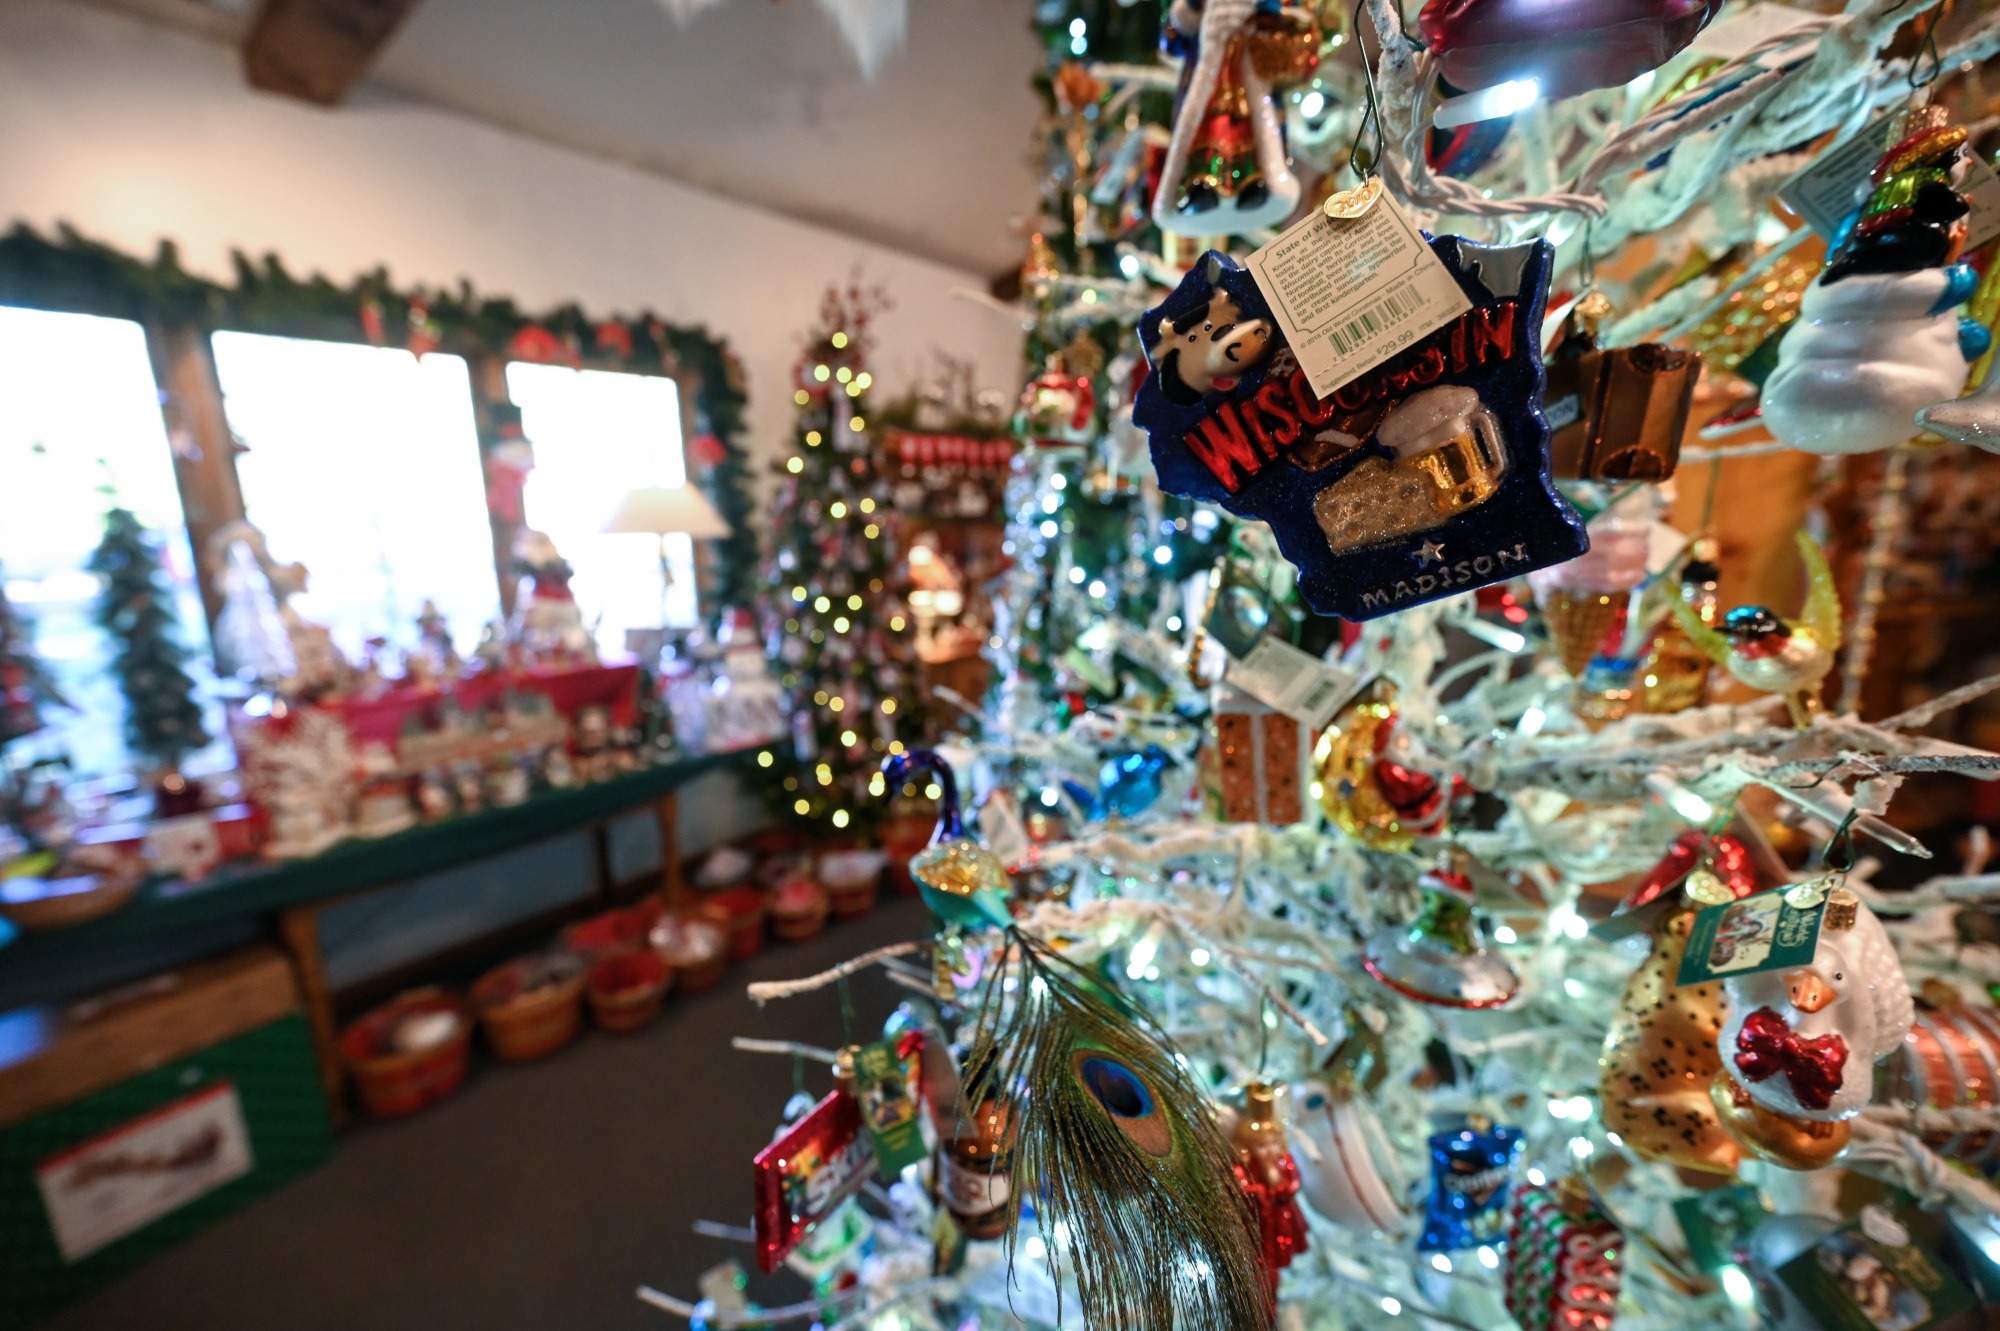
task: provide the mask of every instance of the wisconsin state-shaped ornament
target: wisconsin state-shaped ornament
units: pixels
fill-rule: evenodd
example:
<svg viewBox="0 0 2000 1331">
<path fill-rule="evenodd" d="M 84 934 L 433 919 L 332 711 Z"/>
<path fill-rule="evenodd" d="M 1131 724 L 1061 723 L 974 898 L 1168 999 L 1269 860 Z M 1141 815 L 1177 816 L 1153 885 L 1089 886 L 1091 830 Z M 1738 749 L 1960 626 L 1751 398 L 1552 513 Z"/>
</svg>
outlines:
<svg viewBox="0 0 2000 1331">
<path fill-rule="evenodd" d="M 1218 251 L 1205 254 L 1161 305 L 1143 315 L 1138 330 L 1154 370 L 1135 399 L 1134 418 L 1148 433 L 1161 487 L 1178 496 L 1216 501 L 1233 514 L 1266 521 L 1299 574 L 1301 595 L 1318 613 L 1367 620 L 1572 559 L 1589 548 L 1582 521 L 1556 491 L 1549 475 L 1549 430 L 1540 410 L 1543 379 L 1539 340 L 1553 251 L 1545 241 L 1491 248 L 1446 235 L 1428 242 L 1473 307 L 1321 399 L 1299 367 L 1251 273 Z"/>
</svg>

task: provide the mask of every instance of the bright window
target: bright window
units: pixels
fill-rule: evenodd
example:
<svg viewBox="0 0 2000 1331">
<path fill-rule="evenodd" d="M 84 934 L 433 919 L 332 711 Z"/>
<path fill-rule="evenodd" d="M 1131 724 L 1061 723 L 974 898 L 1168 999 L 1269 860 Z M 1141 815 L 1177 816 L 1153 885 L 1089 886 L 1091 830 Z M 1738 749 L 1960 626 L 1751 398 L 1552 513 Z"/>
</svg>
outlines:
<svg viewBox="0 0 2000 1331">
<path fill-rule="evenodd" d="M 500 609 L 467 364 L 458 356 L 433 354 L 420 359 L 402 350 L 221 331 L 212 340 L 230 428 L 247 450 L 235 460 L 248 519 L 265 533 L 274 558 L 308 566 L 310 586 L 293 604 L 304 617 L 328 625 L 341 648 L 356 659 L 371 636 L 404 646 L 416 640 L 415 620 L 428 597 L 443 611 L 463 651 Z"/>
<path fill-rule="evenodd" d="M 169 446 L 143 330 L 136 322 L 0 306 L 0 567 L 9 600 L 33 622 L 35 648 L 74 710 L 46 709 L 44 730 L 21 744 L 25 755 L 68 755 L 78 775 L 106 775 L 132 769 L 123 744 L 124 701 L 108 665 L 114 650 L 92 618 L 100 581 L 85 568 L 102 536 L 104 513 L 113 500 L 132 510 L 162 546 L 162 565 L 175 595 L 181 642 L 189 651 L 188 672 L 206 698 L 213 679 L 205 629 Z M 187 761 L 195 772 L 211 767 L 217 749 Z M 212 735 L 220 735 L 220 709 L 211 706 L 206 721 Z"/>
<path fill-rule="evenodd" d="M 642 534 L 607 534 L 602 529 L 624 495 L 639 487 L 680 485 L 686 480 L 677 383 L 669 378 L 515 362 L 507 367 L 508 392 L 521 411 L 523 428 L 534 449 L 535 466 L 523 491 L 527 524 L 548 534 L 575 571 L 572 588 L 587 623 L 593 623 L 601 650 L 623 653 L 627 628 L 687 627 L 698 622 L 692 541 L 687 535 L 667 535 L 664 547 L 673 578 L 663 601 L 659 538 Z"/>
</svg>

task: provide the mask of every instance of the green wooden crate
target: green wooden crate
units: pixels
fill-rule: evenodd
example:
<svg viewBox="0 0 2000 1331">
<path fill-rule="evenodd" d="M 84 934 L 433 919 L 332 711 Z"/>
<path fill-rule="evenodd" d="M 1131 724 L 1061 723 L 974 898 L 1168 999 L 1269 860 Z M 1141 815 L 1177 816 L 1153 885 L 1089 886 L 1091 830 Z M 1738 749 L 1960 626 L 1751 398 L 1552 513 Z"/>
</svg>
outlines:
<svg viewBox="0 0 2000 1331">
<path fill-rule="evenodd" d="M 297 1178 L 329 1158 L 334 1143 L 306 1020 L 294 1014 L 0 1131 L 0 1331 L 27 1326 L 62 1304 Z M 61 1198 L 62 1235 L 47 1195 Z M 200 1189 L 199 1195 L 177 1202 L 178 1191 Z"/>
</svg>

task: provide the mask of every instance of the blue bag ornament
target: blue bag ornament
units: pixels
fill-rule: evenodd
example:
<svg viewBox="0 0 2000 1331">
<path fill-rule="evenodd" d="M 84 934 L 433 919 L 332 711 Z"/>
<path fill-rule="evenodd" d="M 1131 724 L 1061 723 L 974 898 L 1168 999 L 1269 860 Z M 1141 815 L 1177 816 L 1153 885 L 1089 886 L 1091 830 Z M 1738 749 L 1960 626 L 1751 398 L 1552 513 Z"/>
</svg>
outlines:
<svg viewBox="0 0 2000 1331">
<path fill-rule="evenodd" d="M 1549 430 L 1540 410 L 1543 381 L 1539 339 L 1553 254 L 1546 241 L 1491 248 L 1446 235 L 1429 240 L 1433 251 L 1473 304 L 1471 309 L 1320 400 L 1299 368 L 1251 274 L 1222 253 L 1207 252 L 1162 304 L 1141 317 L 1139 332 L 1153 369 L 1136 398 L 1133 419 L 1148 432 L 1160 486 L 1171 494 L 1217 502 L 1233 514 L 1267 521 L 1299 575 L 1301 595 L 1316 612 L 1362 621 L 1570 560 L 1589 548 L 1582 520 L 1555 490 L 1549 474 Z"/>
<path fill-rule="evenodd" d="M 1512 1164 L 1523 1135 L 1519 1128 L 1475 1123 L 1460 1129 L 1438 1133 L 1428 1139 L 1431 1158 L 1431 1190 L 1426 1203 L 1423 1229 L 1417 1246 L 1420 1252 L 1447 1252 L 1498 1242 L 1506 1236 Z"/>
</svg>

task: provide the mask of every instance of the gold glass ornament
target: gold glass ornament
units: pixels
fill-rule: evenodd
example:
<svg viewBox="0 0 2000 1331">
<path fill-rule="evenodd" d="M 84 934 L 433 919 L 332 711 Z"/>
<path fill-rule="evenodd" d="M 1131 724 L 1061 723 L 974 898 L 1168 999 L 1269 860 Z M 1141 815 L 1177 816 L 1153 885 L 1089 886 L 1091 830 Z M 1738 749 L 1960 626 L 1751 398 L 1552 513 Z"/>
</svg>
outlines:
<svg viewBox="0 0 2000 1331">
<path fill-rule="evenodd" d="M 1748 287 L 1734 294 L 1685 338 L 1707 364 L 1720 371 L 1736 373 L 1767 343 L 1772 343 L 1796 319 L 1805 292 L 1823 267 L 1823 246 L 1809 239 L 1773 264 Z M 1720 286 L 1727 286 L 1740 276 L 1746 264 L 1730 263 L 1715 271 Z"/>
<path fill-rule="evenodd" d="M 1558 658 L 1567 674 L 1580 679 L 1614 623 L 1629 603 L 1629 590 L 1572 589 L 1559 587 L 1537 596 L 1537 604 Z"/>
<path fill-rule="evenodd" d="M 1816 1170 L 1832 1162 L 1847 1145 L 1852 1132 L 1848 1121 L 1830 1122 L 1802 1119 L 1772 1111 L 1757 1103 L 1737 1081 L 1725 1071 L 1718 1074 L 1711 1086 L 1711 1101 L 1722 1124 L 1744 1150 L 1758 1158 L 1796 1171 Z"/>
<path fill-rule="evenodd" d="M 1696 911 L 1690 907 L 1675 907 L 1655 923 L 1649 956 L 1628 982 L 1610 1026 L 1600 1059 L 1600 1094 L 1606 1127 L 1639 1155 L 1687 1168 L 1726 1174 L 1735 1172 L 1741 1156 L 1740 1146 L 1723 1125 L 1709 1089 L 1723 1069 L 1716 1041 L 1723 1024 L 1726 999 L 1720 981 L 1681 986 L 1675 983 Z"/>
<path fill-rule="evenodd" d="M 1321 738 L 1315 756 L 1322 808 L 1338 829 L 1370 848 L 1392 851 L 1409 850 L 1419 835 L 1433 834 L 1444 825 L 1449 791 L 1438 779 L 1394 761 L 1392 747 L 1397 716 L 1394 687 L 1380 680 L 1338 713 Z"/>
<path fill-rule="evenodd" d="M 1638 671 L 1639 694 L 1644 710 L 1650 713 L 1672 713 L 1700 705 L 1706 698 L 1711 662 L 1709 655 L 1692 640 L 1677 614 L 1669 613 L 1662 622 Z M 1716 590 L 1719 571 L 1708 554 L 1714 543 L 1707 540 L 1696 543 L 1702 547 L 1682 568 L 1677 595 L 1703 625 L 1713 628 L 1720 613 Z"/>
</svg>

